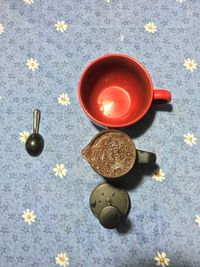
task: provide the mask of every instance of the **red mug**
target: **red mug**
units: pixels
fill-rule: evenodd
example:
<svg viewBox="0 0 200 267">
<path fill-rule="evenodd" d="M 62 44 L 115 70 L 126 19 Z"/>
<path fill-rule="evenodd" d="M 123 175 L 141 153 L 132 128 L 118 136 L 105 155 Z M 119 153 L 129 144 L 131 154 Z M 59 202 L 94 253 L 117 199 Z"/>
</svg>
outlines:
<svg viewBox="0 0 200 267">
<path fill-rule="evenodd" d="M 88 117 L 96 124 L 100 126 L 114 128 L 125 127 L 133 124 L 142 118 L 147 112 L 152 104 L 153 103 L 169 103 L 171 99 L 171 94 L 168 90 L 160 89 L 154 89 L 150 75 L 142 64 L 135 59 L 129 56 L 120 54 L 109 54 L 96 59 L 87 66 L 80 79 L 78 87 L 78 95 L 81 106 Z"/>
</svg>

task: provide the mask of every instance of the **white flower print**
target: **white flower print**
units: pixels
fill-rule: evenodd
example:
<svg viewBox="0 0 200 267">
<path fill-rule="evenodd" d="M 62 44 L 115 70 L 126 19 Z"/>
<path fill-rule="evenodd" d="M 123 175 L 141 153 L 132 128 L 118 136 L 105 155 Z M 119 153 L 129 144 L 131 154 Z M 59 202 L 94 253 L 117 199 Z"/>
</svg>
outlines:
<svg viewBox="0 0 200 267">
<path fill-rule="evenodd" d="M 146 23 L 144 26 L 145 30 L 146 31 L 150 33 L 155 33 L 157 31 L 157 27 L 156 26 L 153 22 L 148 22 L 150 23 Z"/>
<path fill-rule="evenodd" d="M 31 210 L 27 209 L 23 211 L 22 217 L 26 223 L 28 223 L 30 226 L 32 222 L 35 222 L 36 216 L 34 213 L 34 211 L 29 211 Z"/>
<path fill-rule="evenodd" d="M 195 221 L 199 226 L 200 228 L 200 215 L 196 215 L 195 220 Z"/>
<path fill-rule="evenodd" d="M 120 41 L 123 42 L 124 40 L 124 36 L 122 35 L 120 35 Z"/>
<path fill-rule="evenodd" d="M 186 69 L 191 71 L 192 73 L 196 68 L 197 70 L 197 66 L 198 66 L 194 59 L 192 59 L 188 58 L 184 60 L 184 64 L 183 65 Z"/>
<path fill-rule="evenodd" d="M 35 71 L 37 68 L 38 70 L 39 65 L 38 61 L 36 60 L 38 59 L 30 58 L 28 59 L 27 60 L 26 65 L 30 70 Z"/>
<path fill-rule="evenodd" d="M 157 168 L 159 169 L 154 170 L 152 178 L 153 179 L 157 181 L 162 182 L 165 180 L 165 174 L 162 169 L 161 169 Z"/>
<path fill-rule="evenodd" d="M 59 95 L 58 99 L 58 103 L 62 105 L 66 105 L 70 104 L 70 99 L 67 94 L 62 94 L 60 95 Z"/>
<path fill-rule="evenodd" d="M 66 22 L 62 20 L 63 21 L 57 21 L 57 23 L 55 25 L 57 31 L 59 31 L 63 32 L 67 30 L 68 28 L 68 24 L 64 23 Z"/>
<path fill-rule="evenodd" d="M 193 133 L 187 133 L 189 134 L 185 134 L 184 137 L 184 142 L 188 145 L 192 146 L 196 144 L 197 139 Z"/>
<path fill-rule="evenodd" d="M 69 265 L 69 258 L 66 254 L 66 253 L 61 252 L 60 254 L 59 252 L 55 258 L 56 264 L 59 264 L 57 265 L 61 266 L 65 267 Z"/>
<path fill-rule="evenodd" d="M 22 131 L 24 132 L 20 132 L 20 136 L 19 140 L 23 143 L 25 143 L 30 134 L 29 133 L 28 131 Z"/>
<path fill-rule="evenodd" d="M 186 0 L 175 0 L 178 2 L 182 3 Z"/>
<path fill-rule="evenodd" d="M 0 22 L 0 36 L 3 32 L 4 34 L 4 27 Z"/>
<path fill-rule="evenodd" d="M 30 5 L 34 3 L 34 1 L 32 0 L 23 0 L 26 4 Z"/>
<path fill-rule="evenodd" d="M 66 170 L 64 164 L 56 164 L 56 166 L 57 167 L 53 168 L 53 172 L 54 171 L 56 176 L 58 176 L 62 178 L 64 176 L 66 176 L 67 172 L 67 168 Z"/>
<path fill-rule="evenodd" d="M 169 265 L 170 258 L 169 260 L 166 256 L 166 253 L 164 252 L 157 252 L 157 256 L 154 257 L 155 262 L 156 260 L 156 265 L 159 265 L 157 266 L 162 265 L 160 266 L 164 267 Z"/>
</svg>

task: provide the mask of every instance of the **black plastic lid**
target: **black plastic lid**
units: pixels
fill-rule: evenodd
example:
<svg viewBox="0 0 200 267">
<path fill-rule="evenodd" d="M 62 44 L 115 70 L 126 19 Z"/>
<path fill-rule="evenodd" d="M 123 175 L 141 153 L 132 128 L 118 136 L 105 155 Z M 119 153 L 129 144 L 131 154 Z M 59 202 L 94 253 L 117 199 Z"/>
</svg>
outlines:
<svg viewBox="0 0 200 267">
<path fill-rule="evenodd" d="M 94 188 L 91 194 L 90 199 L 90 207 L 95 217 L 97 217 L 102 225 L 106 228 L 111 229 L 117 227 L 117 225 L 121 222 L 121 218 L 127 216 L 130 208 L 130 200 L 128 194 L 124 189 L 116 187 L 113 186 L 108 183 L 103 183 Z"/>
</svg>

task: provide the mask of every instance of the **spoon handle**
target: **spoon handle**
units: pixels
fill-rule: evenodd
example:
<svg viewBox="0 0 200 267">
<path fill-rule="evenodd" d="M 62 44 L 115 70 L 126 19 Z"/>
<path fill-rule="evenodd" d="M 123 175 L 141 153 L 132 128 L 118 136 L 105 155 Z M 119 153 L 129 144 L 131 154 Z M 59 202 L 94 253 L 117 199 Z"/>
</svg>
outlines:
<svg viewBox="0 0 200 267">
<path fill-rule="evenodd" d="M 41 114 L 40 110 L 36 109 L 35 111 L 34 109 L 33 116 L 33 133 L 39 133 L 39 129 L 40 121 Z"/>
</svg>

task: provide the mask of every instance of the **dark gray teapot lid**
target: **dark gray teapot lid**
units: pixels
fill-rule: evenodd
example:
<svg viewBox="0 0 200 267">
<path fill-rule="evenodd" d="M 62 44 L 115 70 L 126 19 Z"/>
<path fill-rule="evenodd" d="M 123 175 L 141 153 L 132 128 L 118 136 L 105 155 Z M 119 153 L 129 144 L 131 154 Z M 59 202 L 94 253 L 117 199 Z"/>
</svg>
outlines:
<svg viewBox="0 0 200 267">
<path fill-rule="evenodd" d="M 92 192 L 90 198 L 90 207 L 94 215 L 94 216 L 98 218 L 100 222 L 105 228 L 112 229 L 118 226 L 121 222 L 122 218 L 127 217 L 130 207 L 130 200 L 128 194 L 124 189 L 116 187 L 108 183 L 104 183 L 95 187 Z"/>
</svg>

